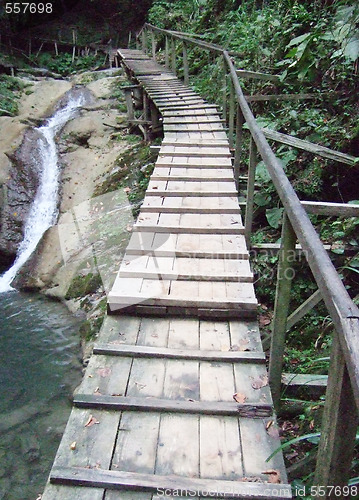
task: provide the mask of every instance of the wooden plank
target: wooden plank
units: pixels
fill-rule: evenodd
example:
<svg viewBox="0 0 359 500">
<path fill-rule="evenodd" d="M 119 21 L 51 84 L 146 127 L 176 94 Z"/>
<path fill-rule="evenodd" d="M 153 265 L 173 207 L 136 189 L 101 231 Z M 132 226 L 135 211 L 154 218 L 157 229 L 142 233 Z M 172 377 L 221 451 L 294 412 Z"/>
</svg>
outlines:
<svg viewBox="0 0 359 500">
<path fill-rule="evenodd" d="M 279 77 L 276 75 L 274 75 L 266 73 L 255 72 L 246 70 L 237 70 L 237 74 L 240 78 L 257 79 L 265 81 L 271 81 L 277 83 L 280 81 Z"/>
<path fill-rule="evenodd" d="M 265 128 L 263 128 L 262 131 L 265 137 L 280 143 L 289 145 L 312 153 L 316 155 L 330 159 L 353 166 L 356 164 L 357 158 L 347 154 L 335 151 L 323 146 L 285 134 L 281 133 Z"/>
<path fill-rule="evenodd" d="M 227 352 L 210 350 L 180 349 L 152 347 L 147 346 L 106 343 L 101 342 L 94 345 L 93 354 L 100 354 L 110 356 L 116 356 L 153 358 L 180 359 L 228 362 L 255 363 L 265 363 L 265 357 L 264 353 L 232 351 Z"/>
<path fill-rule="evenodd" d="M 239 481 L 244 477 L 242 453 L 239 431 L 238 419 L 229 417 L 220 419 L 210 416 L 200 416 L 200 460 L 201 478 L 235 480 Z"/>
<path fill-rule="evenodd" d="M 279 471 L 281 483 L 287 483 L 287 476 L 282 453 L 278 452 L 271 460 L 267 461 L 272 452 L 281 446 L 277 425 L 273 416 L 269 419 L 256 419 L 240 418 L 240 431 L 242 446 L 244 473 L 247 478 L 256 477 L 264 481 L 268 481 L 268 476 L 262 472 L 273 470 Z M 272 431 L 269 433 L 266 428 L 271 421 L 272 423 L 269 428 L 272 427 Z M 282 487 L 282 484 L 277 484 L 278 489 Z"/>
<path fill-rule="evenodd" d="M 244 96 L 247 102 L 272 101 L 280 101 L 287 100 L 291 101 L 302 100 L 321 99 L 324 97 L 333 97 L 339 94 L 336 92 L 325 92 L 321 93 L 306 93 L 290 94 L 286 94 L 262 95 L 264 94 L 256 95 L 248 95 Z"/>
<path fill-rule="evenodd" d="M 138 411 L 169 412 L 195 414 L 224 415 L 235 415 L 244 417 L 259 418 L 269 417 L 273 411 L 272 406 L 265 403 L 250 404 L 221 401 L 222 402 L 175 400 L 170 400 L 151 397 L 134 397 L 112 396 L 89 394 L 76 394 L 74 397 L 74 406 L 78 408 L 85 408 L 122 411 L 122 410 L 133 411 Z"/>
<path fill-rule="evenodd" d="M 119 276 L 125 278 L 135 278 L 167 280 L 194 281 L 207 281 L 214 282 L 221 281 L 243 283 L 253 283 L 253 277 L 248 260 L 221 259 L 186 257 L 162 257 L 133 254 L 129 256 L 126 256 L 120 268 Z"/>
<path fill-rule="evenodd" d="M 163 223 L 153 224 L 144 222 L 137 223 L 133 228 L 133 232 L 147 232 L 154 233 L 152 232 L 171 234 L 186 234 L 192 232 L 195 234 L 208 234 L 229 235 L 244 234 L 244 230 L 243 226 L 229 226 L 225 227 L 219 226 L 192 226 L 184 222 L 177 225 L 175 221 L 173 225 Z M 182 214 L 185 215 L 194 215 L 192 214 Z M 162 214 L 165 215 L 173 215 L 171 214 Z"/>
<path fill-rule="evenodd" d="M 305 201 L 301 201 L 301 203 L 304 207 L 307 213 L 318 214 L 330 216 L 347 217 L 359 217 L 359 204 L 341 203 L 319 202 Z"/>
<path fill-rule="evenodd" d="M 219 497 L 234 498 L 242 498 L 249 497 L 255 500 L 267 499 L 280 500 L 284 498 L 292 499 L 291 486 L 287 484 L 266 484 L 246 482 L 192 478 L 193 477 L 144 474 L 121 471 L 113 471 L 98 469 L 89 469 L 77 467 L 53 467 L 51 474 L 51 482 L 55 484 L 68 484 L 82 487 L 87 486 L 107 488 L 111 489 L 151 491 L 155 493 L 161 491 L 172 492 L 177 498 L 180 491 L 190 491 L 199 496 L 208 491 L 215 492 Z"/>
<path fill-rule="evenodd" d="M 225 235 L 219 235 L 215 238 L 211 235 L 187 234 L 181 234 L 177 235 L 153 232 L 155 233 L 134 233 L 131 237 L 129 244 L 126 250 L 126 255 L 135 254 L 144 254 L 160 256 L 185 256 L 217 258 L 248 258 L 248 252 L 245 246 L 243 235 L 237 235 L 233 238 Z"/>
</svg>

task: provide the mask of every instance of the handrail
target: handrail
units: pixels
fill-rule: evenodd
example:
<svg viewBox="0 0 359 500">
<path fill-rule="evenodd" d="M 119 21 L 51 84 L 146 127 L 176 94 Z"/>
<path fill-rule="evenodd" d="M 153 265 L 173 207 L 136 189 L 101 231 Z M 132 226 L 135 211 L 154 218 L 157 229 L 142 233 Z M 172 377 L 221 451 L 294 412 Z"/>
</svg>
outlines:
<svg viewBox="0 0 359 500">
<path fill-rule="evenodd" d="M 241 143 L 241 132 L 237 130 L 245 121 L 252 137 L 250 171 L 248 178 L 254 180 L 255 158 L 255 149 L 259 152 L 275 187 L 285 211 L 282 233 L 281 251 L 278 269 L 277 292 L 276 303 L 279 294 L 287 295 L 279 303 L 284 305 L 279 313 L 280 342 L 284 345 L 291 279 L 283 278 L 283 272 L 288 268 L 288 253 L 295 248 L 295 240 L 298 238 L 326 306 L 335 326 L 337 340 L 332 351 L 332 360 L 333 374 L 330 369 L 321 443 L 316 472 L 316 484 L 345 484 L 346 478 L 350 465 L 350 446 L 345 441 L 345 433 L 349 439 L 356 424 L 355 417 L 359 408 L 359 308 L 354 304 L 327 253 L 301 202 L 283 169 L 281 164 L 268 143 L 263 130 L 259 127 L 242 91 L 236 69 L 231 58 L 232 54 L 216 45 L 201 41 L 179 33 L 159 28 L 146 23 L 144 28 L 166 36 L 182 40 L 185 52 L 187 43 L 215 52 L 223 57 L 225 73 L 229 70 L 231 89 L 231 96 L 235 96 L 238 106 L 235 151 L 236 149 L 235 169 Z M 283 346 L 275 347 L 275 331 L 273 331 L 271 357 L 277 360 L 280 367 L 275 369 L 271 386 L 275 404 L 279 398 L 281 369 L 283 354 Z M 233 133 L 234 119 L 233 101 L 231 101 L 229 111 L 229 129 Z M 347 428 L 341 423 L 350 405 L 353 418 L 348 420 Z M 329 470 L 333 471 L 333 463 L 341 464 L 340 473 L 329 476 Z M 188 80 L 188 64 L 186 56 L 185 80 Z M 152 57 L 155 58 L 155 44 L 152 38 Z M 343 461 L 340 457 L 341 453 L 346 456 L 343 474 Z M 174 60 L 176 54 L 172 52 L 172 66 L 175 70 Z M 330 416 L 332 412 L 335 416 L 333 425 Z M 226 104 L 224 100 L 224 113 L 226 116 Z M 247 204 L 252 202 L 247 198 Z"/>
</svg>

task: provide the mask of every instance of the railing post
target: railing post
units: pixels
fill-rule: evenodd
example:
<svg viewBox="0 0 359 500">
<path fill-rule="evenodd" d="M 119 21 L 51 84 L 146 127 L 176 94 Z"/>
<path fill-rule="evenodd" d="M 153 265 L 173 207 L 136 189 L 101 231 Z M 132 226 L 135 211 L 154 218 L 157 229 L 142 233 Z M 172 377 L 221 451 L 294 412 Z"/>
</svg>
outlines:
<svg viewBox="0 0 359 500">
<path fill-rule="evenodd" d="M 152 29 L 151 33 L 152 51 L 152 58 L 155 62 L 156 60 L 156 41 L 154 32 Z"/>
<path fill-rule="evenodd" d="M 229 145 L 231 149 L 233 148 L 234 144 L 234 130 L 235 108 L 235 98 L 234 87 L 231 77 L 229 82 L 230 86 L 230 92 L 229 113 L 229 130 L 228 134 L 229 138 Z"/>
<path fill-rule="evenodd" d="M 254 197 L 255 176 L 257 161 L 257 151 L 256 144 L 251 136 L 250 145 L 249 165 L 248 172 L 247 191 L 245 219 L 245 237 L 248 249 L 251 245 L 251 239 L 250 239 L 252 228 L 253 217 Z M 236 181 L 238 184 L 238 179 Z"/>
<path fill-rule="evenodd" d="M 338 334 L 334 334 L 330 365 L 321 432 L 321 437 L 318 450 L 316 470 L 313 484 L 317 487 L 318 496 L 312 493 L 312 497 L 319 496 L 324 499 L 348 497 L 352 495 L 338 494 L 338 489 L 341 493 L 343 486 L 347 486 L 354 451 L 355 439 L 358 423 L 358 414 L 343 353 L 339 343 Z M 329 486 L 338 486 L 336 491 L 334 487 L 331 492 Z M 318 488 L 322 486 L 322 491 Z"/>
<path fill-rule="evenodd" d="M 142 31 L 142 49 L 145 54 L 147 54 L 148 50 L 147 41 L 147 31 L 148 30 L 144 29 Z"/>
<path fill-rule="evenodd" d="M 227 64 L 225 58 L 223 58 L 223 69 L 224 73 L 223 78 L 223 88 L 222 107 L 222 116 L 224 121 L 226 122 L 227 118 Z"/>
<path fill-rule="evenodd" d="M 172 38 L 171 45 L 171 68 L 173 73 L 176 74 L 176 45 L 175 40 L 176 39 Z"/>
<path fill-rule="evenodd" d="M 183 42 L 183 65 L 184 77 L 184 81 L 185 85 L 189 85 L 189 70 L 188 57 L 187 46 L 185 42 Z"/>
<path fill-rule="evenodd" d="M 165 66 L 168 70 L 170 67 L 170 43 L 168 35 L 166 35 L 165 38 Z"/>
<path fill-rule="evenodd" d="M 243 127 L 244 119 L 242 111 L 239 105 L 237 106 L 236 129 L 235 149 L 234 168 L 234 177 L 236 181 L 237 187 L 238 190 L 238 182 L 240 171 L 240 162 L 241 152 L 243 140 Z"/>
<path fill-rule="evenodd" d="M 294 272 L 292 265 L 295 255 L 296 236 L 288 217 L 285 213 L 283 220 L 281 239 L 281 247 L 279 255 L 274 313 L 272 325 L 272 334 L 269 365 L 269 383 L 271 388 L 274 406 L 277 412 L 280 407 L 281 379 L 285 339 L 287 327 L 287 321 L 290 299 L 291 284 Z"/>
<path fill-rule="evenodd" d="M 134 118 L 134 109 L 132 95 L 132 89 L 126 89 L 126 86 L 124 89 L 125 95 L 125 99 L 127 107 L 127 117 L 129 122 L 131 122 Z"/>
</svg>

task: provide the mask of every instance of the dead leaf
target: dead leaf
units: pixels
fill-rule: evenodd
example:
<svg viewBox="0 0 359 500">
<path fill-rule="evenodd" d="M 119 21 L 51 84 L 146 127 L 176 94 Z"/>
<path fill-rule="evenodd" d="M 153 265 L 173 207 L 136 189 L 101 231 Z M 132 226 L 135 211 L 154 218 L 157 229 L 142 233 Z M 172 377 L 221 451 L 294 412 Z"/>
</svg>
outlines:
<svg viewBox="0 0 359 500">
<path fill-rule="evenodd" d="M 100 422 L 94 417 L 92 416 L 94 415 L 90 415 L 85 425 L 85 427 L 90 427 L 94 425 L 95 424 L 99 424 Z"/>
<path fill-rule="evenodd" d="M 96 372 L 99 376 L 103 378 L 108 377 L 111 373 L 111 369 L 107 367 L 103 368 L 101 368 L 96 371 Z"/>
<path fill-rule="evenodd" d="M 259 318 L 259 325 L 262 326 L 266 326 L 270 324 L 271 322 L 271 318 L 269 316 L 265 315 L 260 315 Z"/>
<path fill-rule="evenodd" d="M 132 190 L 131 189 L 130 187 L 126 187 L 122 190 L 126 193 L 128 193 Z"/>
<path fill-rule="evenodd" d="M 75 450 L 76 448 L 76 443 L 77 445 L 76 441 L 75 441 L 71 443 L 70 448 L 71 450 Z"/>
<path fill-rule="evenodd" d="M 95 391 L 94 389 L 94 394 L 101 395 L 101 393 L 99 389 L 99 387 L 96 387 Z"/>
<path fill-rule="evenodd" d="M 115 394 L 111 394 L 111 396 L 121 397 L 124 395 L 120 393 L 113 393 Z"/>
<path fill-rule="evenodd" d="M 262 375 L 262 376 L 254 380 L 253 381 L 251 385 L 252 385 L 253 389 L 259 389 L 268 385 L 268 376 L 266 375 Z"/>
<path fill-rule="evenodd" d="M 279 437 L 279 431 L 277 427 L 273 425 L 267 429 L 267 433 L 270 437 L 274 439 L 278 439 Z"/>
<path fill-rule="evenodd" d="M 274 421 L 273 420 L 269 420 L 266 424 L 266 430 L 268 430 L 274 423 Z"/>
<path fill-rule="evenodd" d="M 244 394 L 240 393 L 236 393 L 233 395 L 233 399 L 238 403 L 243 404 L 246 402 L 247 398 Z"/>
<path fill-rule="evenodd" d="M 277 484 L 281 483 L 281 479 L 280 472 L 276 470 L 272 469 L 273 470 L 270 470 L 262 472 L 262 474 L 265 474 L 269 476 L 268 481 L 268 483 Z"/>
</svg>

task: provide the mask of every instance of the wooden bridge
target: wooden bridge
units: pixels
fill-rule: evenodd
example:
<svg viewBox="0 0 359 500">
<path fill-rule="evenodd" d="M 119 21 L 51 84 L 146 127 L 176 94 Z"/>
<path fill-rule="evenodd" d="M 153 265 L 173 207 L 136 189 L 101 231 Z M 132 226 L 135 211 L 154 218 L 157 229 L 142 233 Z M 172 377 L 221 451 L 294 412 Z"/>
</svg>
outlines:
<svg viewBox="0 0 359 500">
<path fill-rule="evenodd" d="M 187 37 L 184 37 L 184 83 L 169 69 L 168 36 L 179 37 L 178 33 L 166 32 L 166 68 L 155 62 L 155 44 L 152 38 L 152 60 L 141 50 L 119 50 L 118 54 L 134 85 L 128 88 L 129 119 L 143 127 L 150 122 L 154 130 L 163 127 L 164 137 L 141 211 L 108 301 L 110 313 L 101 330 L 82 383 L 74 398 L 74 406 L 42 500 L 92 499 L 148 500 L 168 497 L 281 499 L 292 497 L 281 452 L 272 454 L 281 446 L 256 317 L 256 304 L 246 242 L 252 209 L 247 203 L 246 222 L 244 226 L 238 202 L 238 171 L 232 167 L 230 145 L 219 112 L 188 87 Z M 358 376 L 350 369 L 350 382 L 338 341 L 334 349 L 335 377 L 329 377 L 328 391 L 344 393 L 333 415 L 327 409 L 327 419 L 332 418 L 331 436 L 322 446 L 322 459 L 317 468 L 317 480 L 325 482 L 325 473 L 341 461 L 343 466 L 334 479 L 337 485 L 345 477 L 351 446 L 337 436 L 344 431 L 352 441 L 356 422 L 355 403 L 350 411 L 348 405 L 354 396 L 350 388 Z M 297 234 L 313 265 L 326 254 L 296 222 L 305 211 L 286 185 L 285 178 L 275 184 L 286 208 L 279 273 L 285 272 L 286 254 L 295 244 Z M 288 307 L 288 281 L 283 277 L 279 282 L 270 365 L 270 383 L 278 406 L 283 346 Z M 259 151 L 276 181 L 277 167 L 249 113 L 229 56 L 224 52 L 242 115 L 237 114 L 237 126 L 246 120 Z M 338 327 L 340 342 L 351 342 L 349 332 L 357 332 L 357 310 L 341 295 L 339 300 L 334 291 L 327 300 Z M 143 101 L 144 117 L 136 119 L 131 105 L 136 98 Z M 327 285 L 326 279 L 333 271 L 326 266 L 324 279 L 320 268 L 318 284 L 324 297 Z M 343 351 L 349 360 L 357 355 L 353 349 Z M 248 193 L 255 177 L 250 169 Z M 231 104 L 232 133 L 235 109 Z M 346 424 L 338 421 L 346 411 Z"/>
</svg>

